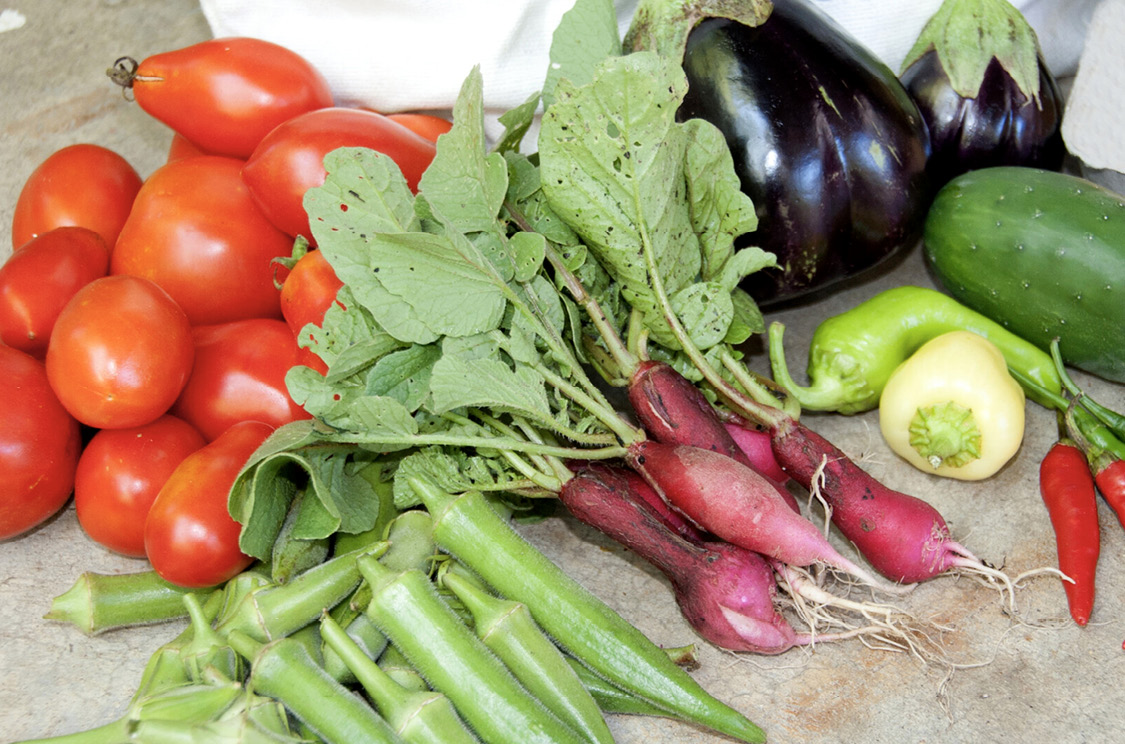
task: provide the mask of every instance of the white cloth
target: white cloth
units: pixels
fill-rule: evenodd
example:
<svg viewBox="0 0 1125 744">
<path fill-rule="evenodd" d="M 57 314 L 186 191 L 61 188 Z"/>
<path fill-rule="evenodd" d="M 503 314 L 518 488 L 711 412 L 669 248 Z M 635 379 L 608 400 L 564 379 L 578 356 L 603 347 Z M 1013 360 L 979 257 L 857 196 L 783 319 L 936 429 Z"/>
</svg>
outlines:
<svg viewBox="0 0 1125 744">
<path fill-rule="evenodd" d="M 327 76 L 341 105 L 362 105 L 387 113 L 405 110 L 449 110 L 471 66 L 481 65 L 486 108 L 496 114 L 521 103 L 541 86 L 546 73 L 552 31 L 575 0 L 269 0 L 201 0 L 202 10 L 215 36 L 251 36 L 277 42 L 305 56 Z M 897 72 L 904 57 L 941 0 L 813 0 Z M 1099 0 L 1013 0 L 1036 30 L 1050 67 L 1059 76 L 1074 74 L 1090 14 Z M 625 31 L 637 0 L 616 0 L 620 31 Z"/>
</svg>

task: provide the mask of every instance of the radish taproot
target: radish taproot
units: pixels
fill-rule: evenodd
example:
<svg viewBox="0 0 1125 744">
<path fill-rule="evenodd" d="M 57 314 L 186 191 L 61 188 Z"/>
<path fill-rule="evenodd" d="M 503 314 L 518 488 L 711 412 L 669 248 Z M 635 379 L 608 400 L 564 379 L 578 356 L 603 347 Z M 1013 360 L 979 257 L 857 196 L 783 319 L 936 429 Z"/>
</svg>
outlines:
<svg viewBox="0 0 1125 744">
<path fill-rule="evenodd" d="M 923 500 L 887 487 L 861 468 L 829 441 L 797 421 L 784 416 L 770 430 L 775 455 L 784 469 L 800 482 L 818 490 L 830 508 L 832 521 L 878 571 L 894 581 L 912 583 L 927 580 L 954 568 L 973 571 L 1001 581 L 1010 591 L 1011 583 L 1005 574 L 985 564 L 960 543 L 954 540 L 944 519 L 935 508 Z"/>
<path fill-rule="evenodd" d="M 713 542 L 690 542 L 672 531 L 640 495 L 649 485 L 640 476 L 626 468 L 590 462 L 561 488 L 559 498 L 574 517 L 602 532 L 639 555 L 661 571 L 672 584 L 677 604 L 688 623 L 706 640 L 724 649 L 765 654 L 779 654 L 795 646 L 811 644 L 811 635 L 797 633 L 774 605 L 776 587 L 772 571 L 766 561 L 756 553 Z"/>
<path fill-rule="evenodd" d="M 638 364 L 630 379 L 627 390 L 631 407 L 648 435 L 662 443 L 692 446 L 717 452 L 733 459 L 765 476 L 778 493 L 795 512 L 801 511 L 797 501 L 784 485 L 786 477 L 777 478 L 763 472 L 763 467 L 768 468 L 773 456 L 762 466 L 760 457 L 757 461 L 751 459 L 701 390 L 668 363 L 646 359 Z"/>
<path fill-rule="evenodd" d="M 803 566 L 823 564 L 853 576 L 864 583 L 891 593 L 909 592 L 909 587 L 887 582 L 840 554 L 810 521 L 792 511 L 767 479 L 734 459 L 712 451 L 684 445 L 671 445 L 648 440 L 628 446 L 626 459 L 666 500 L 705 530 L 726 541 L 793 565 Z"/>
</svg>

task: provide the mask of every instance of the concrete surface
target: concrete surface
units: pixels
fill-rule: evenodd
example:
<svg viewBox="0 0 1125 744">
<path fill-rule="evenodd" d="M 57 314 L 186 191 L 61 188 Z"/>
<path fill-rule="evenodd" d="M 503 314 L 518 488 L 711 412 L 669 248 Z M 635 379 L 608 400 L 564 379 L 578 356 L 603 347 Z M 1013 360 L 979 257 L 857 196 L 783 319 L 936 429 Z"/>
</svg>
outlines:
<svg viewBox="0 0 1125 744">
<path fill-rule="evenodd" d="M 994 591 L 964 577 L 943 577 L 919 588 L 902 604 L 920 617 L 942 623 L 948 663 L 925 663 L 908 654 L 875 648 L 853 640 L 773 657 L 737 656 L 700 644 L 697 676 L 704 686 L 760 723 L 776 743 L 846 742 L 940 744 L 1023 741 L 1084 742 L 1125 741 L 1125 651 L 1125 532 L 1103 505 L 1098 603 L 1090 626 L 1081 630 L 1069 621 L 1060 581 L 1051 577 L 1028 580 L 1017 594 L 1017 613 L 1009 614 Z M 162 160 L 171 134 L 130 105 L 104 77 L 104 70 L 121 54 L 141 57 L 206 38 L 210 33 L 194 1 L 175 0 L 9 0 L 0 9 L 17 10 L 27 18 L 24 26 L 0 33 L 0 134 L 0 256 L 7 256 L 12 207 L 24 179 L 41 160 L 57 148 L 84 140 L 117 149 L 147 176 Z M 67 589 L 82 571 L 121 572 L 142 569 L 144 562 L 113 556 L 84 537 L 70 508 L 32 534 L 0 544 L 0 742 L 70 733 L 110 721 L 122 712 L 149 654 L 180 629 L 179 623 L 85 637 L 70 627 L 41 619 L 53 597 Z M 977 484 L 938 480 L 898 462 L 881 441 L 875 416 L 806 415 L 806 420 L 891 486 L 928 499 L 945 515 L 956 535 L 979 556 L 1013 574 L 1055 563 L 1053 535 L 1035 482 L 1038 464 L 1056 435 L 1053 415 L 1029 405 L 1027 437 L 1018 457 L 997 476 Z M 675 608 L 666 582 L 615 546 L 568 520 L 553 519 L 526 531 L 533 541 L 660 644 L 677 647 L 695 640 Z M 892 285 L 930 282 L 916 249 L 896 266 L 818 304 L 770 315 L 786 322 L 791 364 L 800 370 L 811 331 L 820 320 Z M 720 742 L 693 728 L 658 719 L 614 718 L 610 723 L 621 742 Z M 1124 389 L 1078 375 L 1078 379 L 1110 405 L 1125 407 Z"/>
</svg>

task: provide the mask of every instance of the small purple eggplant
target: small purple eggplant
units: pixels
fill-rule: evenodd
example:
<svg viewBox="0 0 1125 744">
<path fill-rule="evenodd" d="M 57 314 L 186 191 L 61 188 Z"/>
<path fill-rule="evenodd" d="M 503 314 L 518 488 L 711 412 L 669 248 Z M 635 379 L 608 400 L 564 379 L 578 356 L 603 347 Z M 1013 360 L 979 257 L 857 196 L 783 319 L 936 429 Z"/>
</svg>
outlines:
<svg viewBox="0 0 1125 744">
<path fill-rule="evenodd" d="M 1008 0 L 947 0 L 925 26 L 904 64 L 901 80 L 919 107 L 930 131 L 931 151 L 929 167 L 935 188 L 965 172 L 991 166 L 1016 165 L 1058 170 L 1066 153 L 1061 134 L 1063 103 L 1059 87 L 1041 54 L 1034 31 Z"/>
</svg>

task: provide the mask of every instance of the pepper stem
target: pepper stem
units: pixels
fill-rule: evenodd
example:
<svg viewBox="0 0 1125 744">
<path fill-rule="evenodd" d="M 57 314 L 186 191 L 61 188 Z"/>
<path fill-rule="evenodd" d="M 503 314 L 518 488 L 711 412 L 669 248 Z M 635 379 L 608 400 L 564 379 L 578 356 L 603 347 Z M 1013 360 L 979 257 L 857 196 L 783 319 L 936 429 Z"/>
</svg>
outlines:
<svg viewBox="0 0 1125 744">
<path fill-rule="evenodd" d="M 909 444 L 936 469 L 944 465 L 951 467 L 961 467 L 981 457 L 981 434 L 971 409 L 952 401 L 946 401 L 941 403 L 919 407 L 909 426 Z"/>
</svg>

